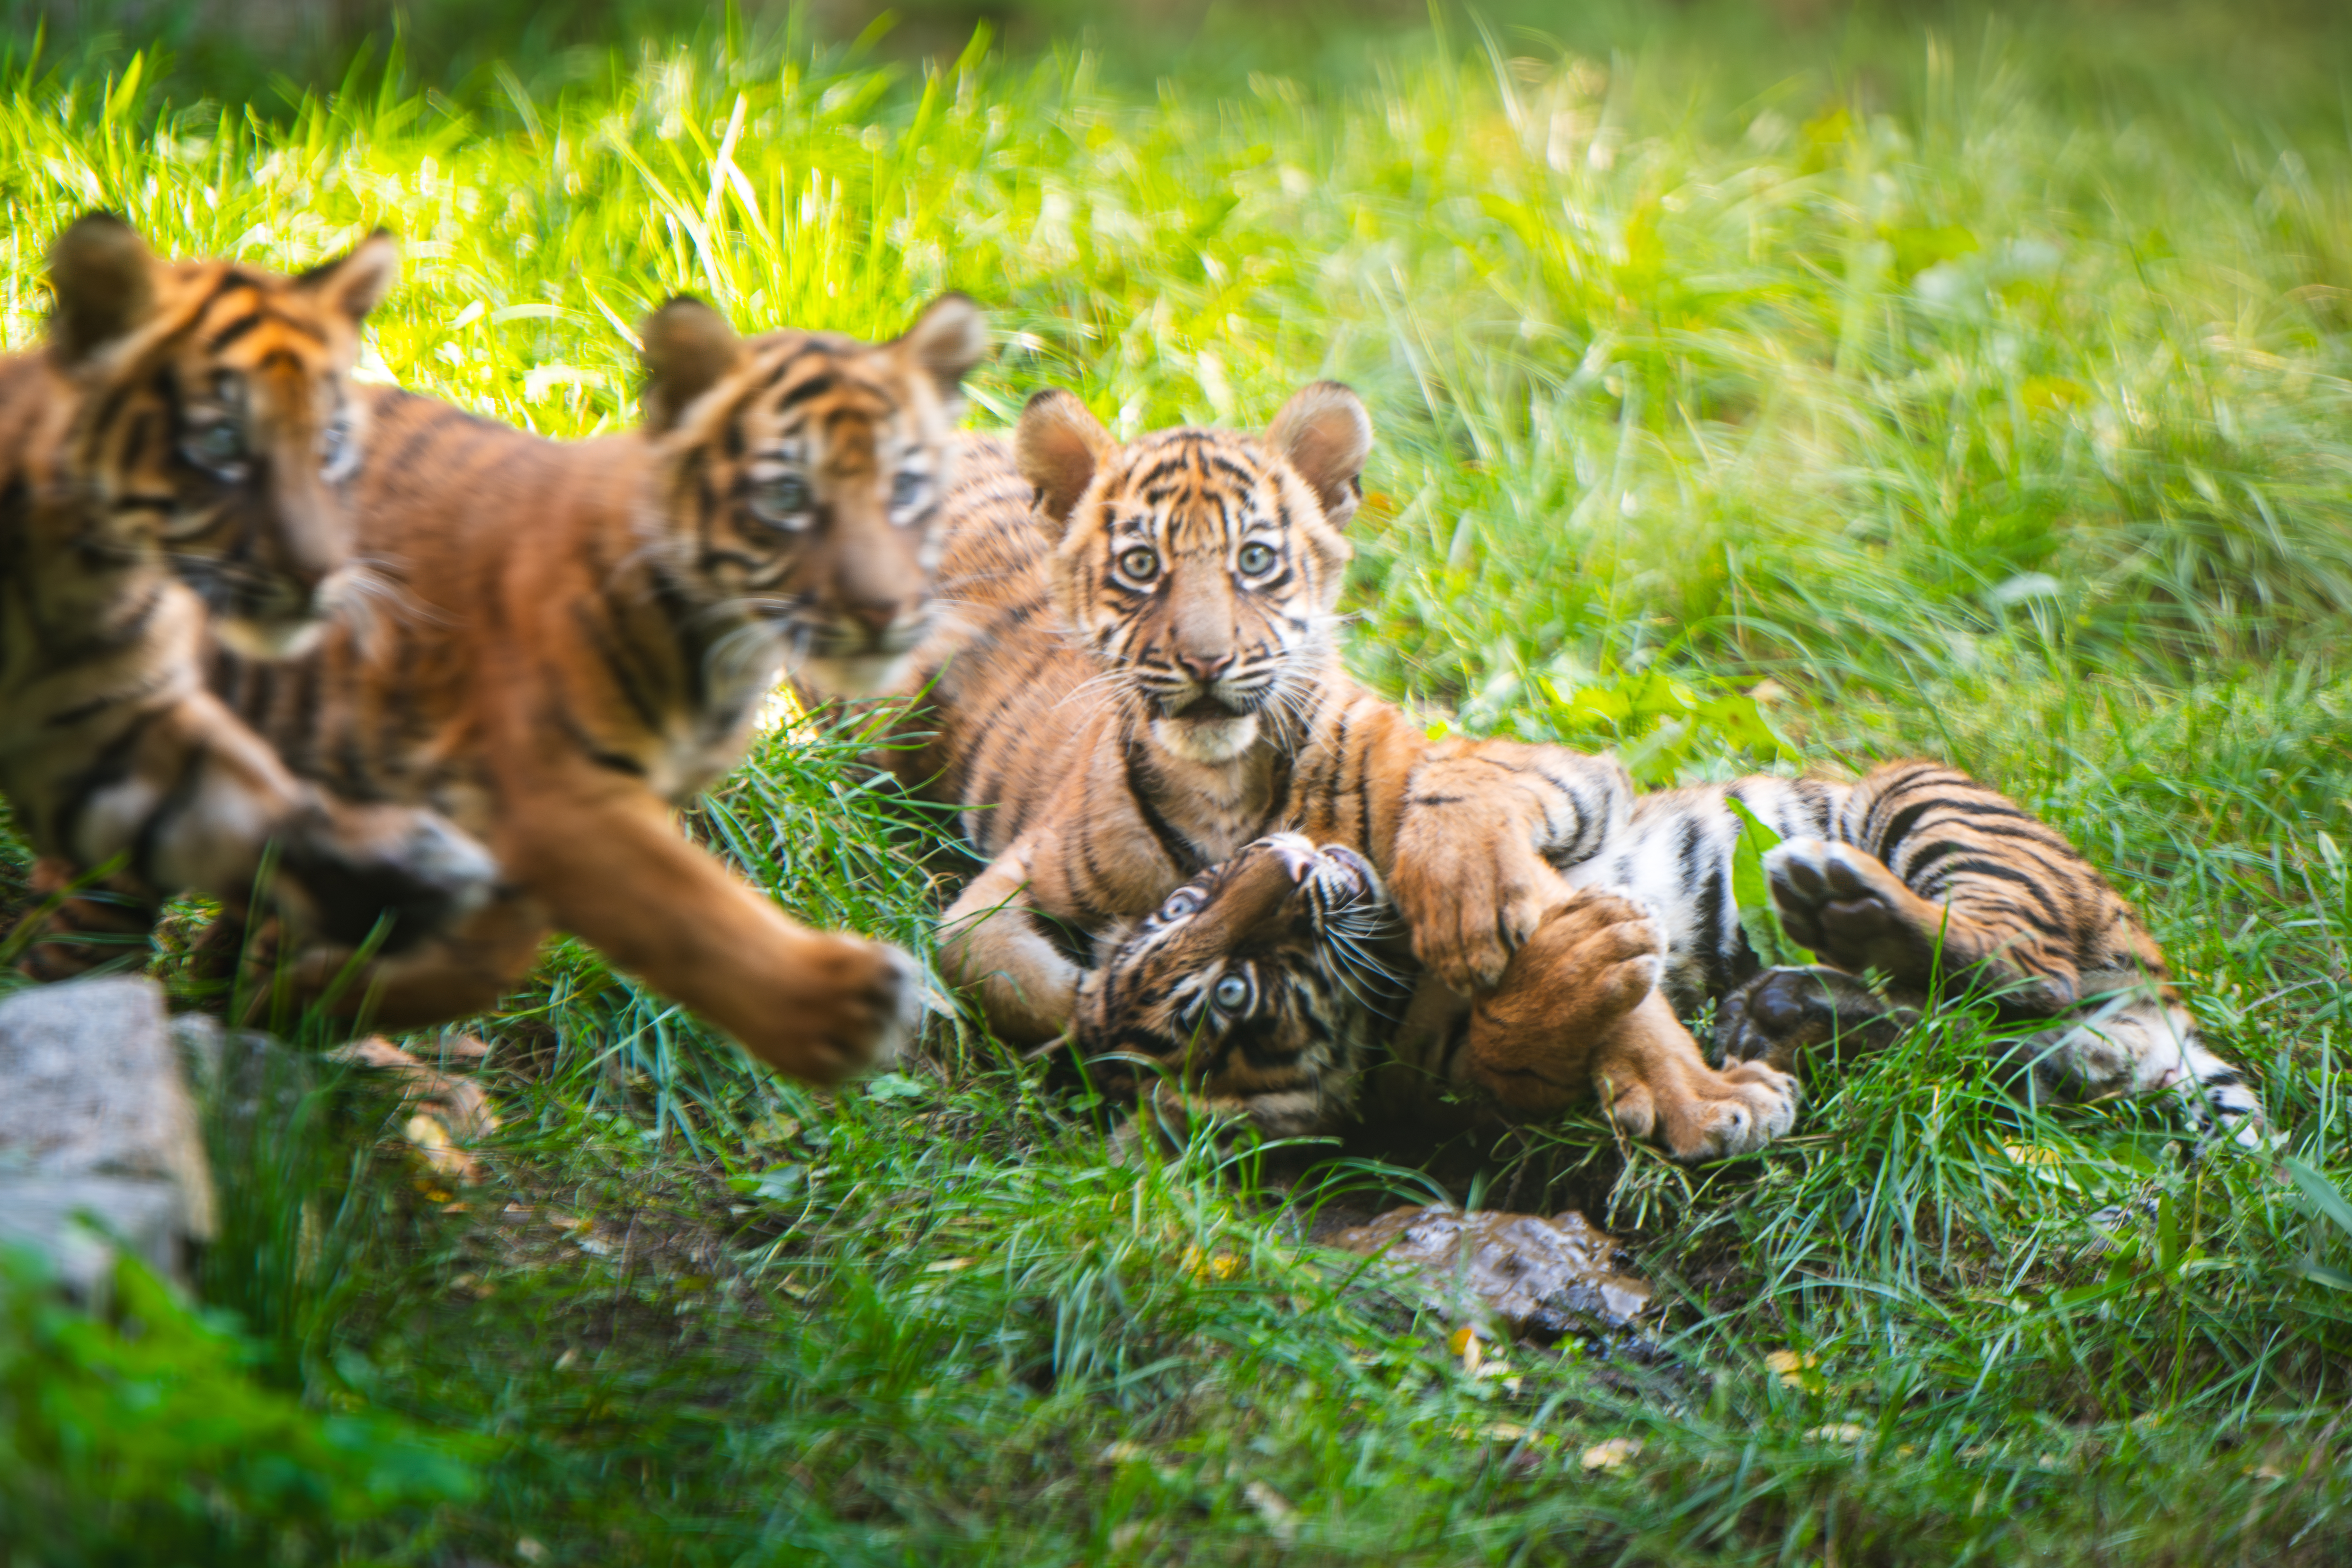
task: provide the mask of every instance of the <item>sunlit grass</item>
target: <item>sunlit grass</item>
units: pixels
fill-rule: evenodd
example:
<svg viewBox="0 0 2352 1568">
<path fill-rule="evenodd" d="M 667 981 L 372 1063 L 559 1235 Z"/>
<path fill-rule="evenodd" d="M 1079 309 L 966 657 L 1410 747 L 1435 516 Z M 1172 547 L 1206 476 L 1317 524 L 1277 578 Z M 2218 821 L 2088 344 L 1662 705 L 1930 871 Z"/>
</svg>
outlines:
<svg viewBox="0 0 2352 1568">
<path fill-rule="evenodd" d="M 1073 384 L 1116 429 L 1265 419 L 1299 381 L 1336 374 L 1364 388 L 1380 425 L 1352 598 L 1355 666 L 1468 728 L 1623 746 L 1646 780 L 1927 751 L 1994 778 L 2072 835 L 2143 905 L 2221 1047 L 2250 1070 L 2298 1157 L 2352 1184 L 2336 1076 L 2352 926 L 2352 710 L 2332 649 L 2351 598 L 2347 157 L 2331 85 L 2284 71 L 2296 95 L 2258 103 L 2091 52 L 2059 24 L 2025 30 L 1855 31 L 1838 76 L 1732 58 L 1696 25 L 1615 55 L 1566 53 L 1510 32 L 1393 42 L 1341 81 L 1261 73 L 1222 89 L 1143 88 L 1083 53 L 889 66 L 842 52 L 655 45 L 597 73 L 516 70 L 463 104 L 366 80 L 278 118 L 163 104 L 131 65 L 16 81 L 0 112 L 0 335 L 37 336 L 47 238 L 86 205 L 120 207 L 165 247 L 306 265 L 385 223 L 412 259 L 373 337 L 377 373 L 558 437 L 634 419 L 632 323 L 673 290 L 700 292 L 747 329 L 788 322 L 884 335 L 946 287 L 990 303 L 1006 346 L 974 386 L 980 423 L 1003 423 L 1037 384 Z M 332 1082 L 280 1118 L 216 1127 L 229 1226 L 204 1281 L 264 1345 L 263 1371 L 329 1407 L 373 1405 L 491 1439 L 482 1498 L 348 1545 L 397 1561 L 678 1562 L 1430 1561 L 2335 1561 L 2347 1540 L 2339 1441 L 2352 1240 L 2263 1162 L 2187 1152 L 2160 1108 L 2020 1106 L 1990 1075 L 1984 1023 L 1942 1020 L 1877 1059 L 1820 1065 L 1799 1134 L 1761 1160 L 1691 1173 L 1576 1119 L 1494 1153 L 1484 1192 L 1587 1205 L 1628 1236 L 1674 1301 L 1652 1363 L 1513 1351 L 1502 1375 L 1469 1376 L 1430 1324 L 1303 1243 L 1246 1165 L 1115 1159 L 1093 1117 L 962 1020 L 937 1019 L 927 1062 L 835 1099 L 778 1082 L 572 944 L 482 1030 L 505 1123 L 485 1187 L 457 1193 L 371 1146 L 393 1109 Z M 772 737 L 693 826 L 796 911 L 923 946 L 943 876 L 919 813 L 859 781 L 847 739 Z"/>
</svg>

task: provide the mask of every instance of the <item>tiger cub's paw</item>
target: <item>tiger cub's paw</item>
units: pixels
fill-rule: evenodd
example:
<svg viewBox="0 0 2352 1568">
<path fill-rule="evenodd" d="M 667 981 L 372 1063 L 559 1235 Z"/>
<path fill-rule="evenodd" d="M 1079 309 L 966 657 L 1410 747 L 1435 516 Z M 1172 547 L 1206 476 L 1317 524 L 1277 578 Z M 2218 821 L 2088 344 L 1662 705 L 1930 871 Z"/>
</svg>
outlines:
<svg viewBox="0 0 2352 1568">
<path fill-rule="evenodd" d="M 1631 1135 L 1658 1138 L 1675 1160 L 1692 1163 L 1753 1153 L 1789 1132 L 1794 1127 L 1801 1090 L 1793 1076 L 1764 1064 L 1748 1061 L 1717 1075 L 1702 1068 L 1672 1085 L 1657 1086 L 1637 1082 L 1617 1095 L 1607 1108 L 1612 1121 Z"/>
<path fill-rule="evenodd" d="M 1922 929 L 1922 917 L 1940 924 L 1942 911 L 1931 909 L 1882 862 L 1862 849 L 1817 838 L 1790 838 L 1766 854 L 1764 863 L 1775 908 L 1790 937 L 1839 968 L 1856 973 L 1874 967 L 1906 983 L 1923 982 L 1933 961 L 1935 931 Z"/>
<path fill-rule="evenodd" d="M 1798 1080 L 1784 1071 L 1759 1062 L 1746 1062 L 1719 1072 L 1706 1067 L 1696 1043 L 1661 996 L 1654 995 L 1627 1017 L 1608 1040 L 1593 1063 L 1592 1079 L 1609 1118 L 1628 1136 L 1657 1138 L 1677 1160 L 1698 1161 L 1750 1153 L 1789 1131 L 1795 1123 L 1799 1097 Z"/>
<path fill-rule="evenodd" d="M 393 921 L 380 951 L 395 953 L 449 931 L 490 900 L 501 870 L 487 848 L 435 811 L 390 806 L 365 806 L 323 802 L 299 816 L 278 837 L 281 872 L 278 892 L 301 925 L 334 944 L 354 948 L 369 938 L 381 919 Z"/>
<path fill-rule="evenodd" d="M 919 963 L 903 950 L 889 942 L 837 934 L 814 939 L 822 951 L 807 975 L 804 998 L 759 1040 L 744 1042 L 762 1060 L 785 1072 L 818 1084 L 835 1083 L 873 1067 L 887 1067 L 900 1059 L 921 1020 L 927 987 Z"/>
<path fill-rule="evenodd" d="M 1486 844 L 1458 845 L 1440 840 L 1424 827 L 1412 855 L 1402 847 L 1389 877 L 1390 892 L 1409 930 L 1415 958 L 1444 984 L 1465 995 L 1502 985 L 1514 956 L 1560 904 L 1567 887 L 1556 871 L 1532 854 L 1497 853 Z"/>
<path fill-rule="evenodd" d="M 1857 977 L 1826 966 L 1788 967 L 1765 970 L 1724 1000 L 1713 1035 L 1716 1058 L 1726 1064 L 1761 1060 L 1786 1070 L 1804 1049 L 1833 1041 L 1853 1042 L 1871 1050 L 1884 1047 L 1920 1017 L 1916 1009 L 1894 1005 L 1872 992 Z"/>
<path fill-rule="evenodd" d="M 1591 1055 L 1629 1014 L 1654 993 L 1662 971 L 1667 939 L 1661 925 L 1643 906 L 1614 890 L 1587 890 L 1550 910 L 1507 965 L 1497 987 L 1473 1004 L 1467 1062 L 1474 1076 L 1505 1109 L 1516 1114 L 1548 1114 L 1580 1097 Z"/>
</svg>

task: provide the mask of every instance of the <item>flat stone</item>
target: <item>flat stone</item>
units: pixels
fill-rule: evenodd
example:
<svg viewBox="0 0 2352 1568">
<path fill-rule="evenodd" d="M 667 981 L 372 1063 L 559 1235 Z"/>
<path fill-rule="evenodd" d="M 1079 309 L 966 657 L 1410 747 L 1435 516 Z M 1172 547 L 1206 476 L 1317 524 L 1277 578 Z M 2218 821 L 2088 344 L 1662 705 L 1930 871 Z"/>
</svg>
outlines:
<svg viewBox="0 0 2352 1568">
<path fill-rule="evenodd" d="M 141 977 L 104 977 L 29 988 L 0 1000 L 0 1234 L 47 1249 L 69 1282 L 89 1270 L 95 1234 L 71 1218 L 86 1210 L 166 1274 L 181 1275 L 185 1242 L 210 1239 L 215 1228 L 215 1197 L 197 1117 L 158 986 Z"/>
<path fill-rule="evenodd" d="M 1553 1216 L 1427 1206 L 1394 1209 L 1366 1225 L 1338 1231 L 1325 1244 L 1381 1260 L 1399 1287 L 1446 1310 L 1497 1319 L 1511 1336 L 1549 1343 L 1568 1336 L 1628 1330 L 1651 1302 L 1649 1282 L 1613 1268 L 1617 1241 L 1572 1210 Z"/>
</svg>

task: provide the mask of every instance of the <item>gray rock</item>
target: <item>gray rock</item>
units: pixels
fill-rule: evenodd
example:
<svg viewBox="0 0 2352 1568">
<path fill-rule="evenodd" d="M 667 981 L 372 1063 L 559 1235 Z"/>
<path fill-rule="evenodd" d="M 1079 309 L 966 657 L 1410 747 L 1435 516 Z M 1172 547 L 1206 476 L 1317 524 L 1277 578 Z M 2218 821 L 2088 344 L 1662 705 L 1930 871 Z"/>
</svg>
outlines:
<svg viewBox="0 0 2352 1568">
<path fill-rule="evenodd" d="M 182 1220 L 183 1198 L 177 1187 L 164 1181 L 87 1175 L 67 1178 L 0 1174 L 0 1243 L 27 1246 L 47 1257 L 64 1288 L 93 1307 L 102 1307 L 108 1295 L 116 1240 L 165 1278 L 184 1277 L 186 1237 Z"/>
<path fill-rule="evenodd" d="M 68 1281 L 88 1291 L 105 1268 L 99 1234 L 73 1217 L 83 1211 L 166 1274 L 180 1275 L 185 1241 L 210 1239 L 215 1228 L 214 1194 L 196 1114 L 158 986 L 143 978 L 107 977 L 26 989 L 0 1001 L 0 1237 L 34 1243 L 48 1252 Z"/>
</svg>

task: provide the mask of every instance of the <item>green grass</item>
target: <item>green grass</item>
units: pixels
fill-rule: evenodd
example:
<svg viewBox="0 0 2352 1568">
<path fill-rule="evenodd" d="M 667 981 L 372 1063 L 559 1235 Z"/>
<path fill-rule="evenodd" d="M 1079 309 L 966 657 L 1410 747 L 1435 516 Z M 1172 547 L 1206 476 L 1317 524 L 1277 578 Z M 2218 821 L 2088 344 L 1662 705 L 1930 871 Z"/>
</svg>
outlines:
<svg viewBox="0 0 2352 1568">
<path fill-rule="evenodd" d="M 905 64 L 721 37 L 433 93 L 364 80 L 289 109 L 172 108 L 122 57 L 16 79 L 0 110 L 0 337 L 37 336 L 47 238 L 82 205 L 117 205 L 166 247 L 302 265 L 386 222 L 412 257 L 373 339 L 386 374 L 497 416 L 566 437 L 633 419 L 628 322 L 676 289 L 702 292 L 746 328 L 788 321 L 881 334 L 950 286 L 990 302 L 1008 345 L 974 387 L 980 422 L 1003 422 L 1035 385 L 1073 384 L 1120 431 L 1188 419 L 1259 421 L 1314 374 L 1355 381 L 1380 425 L 1352 593 L 1354 666 L 1466 728 L 1622 747 L 1647 781 L 1930 751 L 1994 778 L 2073 835 L 2140 903 L 2309 1171 L 2352 1186 L 2338 1078 L 2352 910 L 2352 697 L 2336 652 L 2352 606 L 2352 165 L 2339 84 L 2352 34 L 2289 5 L 2237 26 L 2200 9 L 2083 7 L 2005 22 L 1954 7 L 1778 34 L 1738 11 L 1580 13 L 1569 51 L 1507 27 L 1327 43 L 1317 68 L 1164 81 L 1080 51 Z M 215 1117 L 227 1225 L 203 1289 L 246 1325 L 257 1377 L 320 1408 L 450 1433 L 481 1483 L 470 1498 L 279 1536 L 285 1561 L 712 1563 L 944 1561 L 2338 1562 L 2352 1543 L 2339 1411 L 2352 1342 L 2352 1236 L 2270 1166 L 2219 1151 L 2193 1163 L 2155 1110 L 2020 1108 L 1988 1079 L 1983 1023 L 1942 1020 L 1877 1059 L 1817 1065 L 1800 1132 L 1760 1160 L 1685 1172 L 1576 1119 L 1494 1152 L 1481 1191 L 1586 1206 L 1626 1235 L 1671 1301 L 1654 1363 L 1514 1350 L 1504 1376 L 1467 1376 L 1424 1319 L 1303 1243 L 1250 1165 L 1116 1161 L 1092 1119 L 962 1021 L 939 1020 L 925 1064 L 834 1098 L 778 1083 L 573 947 L 481 1030 L 504 1126 L 484 1186 L 453 1192 L 378 1142 L 397 1118 L 358 1085 L 326 1081 L 272 1117 Z M 938 897 L 917 814 L 852 784 L 840 742 L 768 742 L 696 825 L 793 909 L 921 945 Z M 1422 1179 L 1354 1165 L 1359 1203 Z M 1580 1457 L 1618 1436 L 1642 1447 L 1613 1469 Z"/>
</svg>

